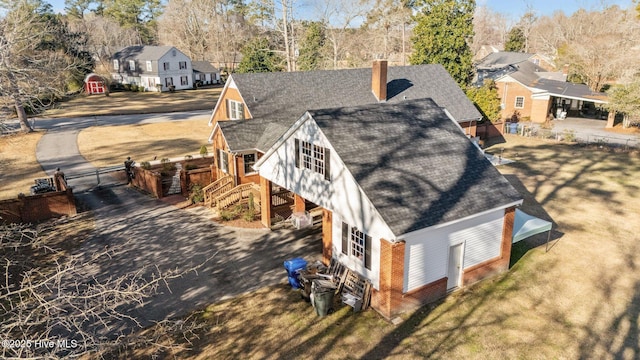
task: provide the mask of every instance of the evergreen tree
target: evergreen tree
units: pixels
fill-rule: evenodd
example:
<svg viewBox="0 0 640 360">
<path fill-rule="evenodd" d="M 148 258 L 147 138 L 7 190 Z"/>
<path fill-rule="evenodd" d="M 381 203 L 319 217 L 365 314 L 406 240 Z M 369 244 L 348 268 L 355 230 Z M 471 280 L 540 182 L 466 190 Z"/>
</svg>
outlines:
<svg viewBox="0 0 640 360">
<path fill-rule="evenodd" d="M 249 41 L 242 49 L 242 59 L 237 68 L 237 72 L 242 73 L 275 72 L 282 71 L 282 57 L 278 55 L 272 50 L 270 48 L 269 39 L 262 37 L 256 37 Z"/>
<path fill-rule="evenodd" d="M 505 51 L 516 52 L 524 52 L 525 48 L 525 37 L 522 28 L 518 27 L 513 27 L 510 31 L 507 40 L 505 44 Z"/>
<path fill-rule="evenodd" d="M 322 68 L 322 60 L 323 56 L 322 51 L 326 41 L 324 24 L 320 22 L 310 22 L 306 24 L 306 26 L 303 40 L 301 42 L 299 52 L 299 56 L 297 60 L 298 66 L 300 70 L 316 70 Z"/>
<path fill-rule="evenodd" d="M 497 88 L 493 80 L 489 80 L 484 83 L 482 87 L 469 87 L 466 92 L 467 96 L 474 104 L 483 115 L 484 119 L 494 122 L 500 119 L 501 112 L 500 99 Z"/>
<path fill-rule="evenodd" d="M 416 24 L 413 30 L 414 34 L 412 38 L 413 46 L 413 52 L 410 58 L 410 64 L 422 64 L 437 63 L 441 64 L 457 82 L 461 86 L 466 86 L 471 78 L 472 70 L 472 54 L 468 42 L 472 40 L 474 32 L 472 23 L 475 6 L 475 0 L 416 0 L 414 20 Z"/>
</svg>

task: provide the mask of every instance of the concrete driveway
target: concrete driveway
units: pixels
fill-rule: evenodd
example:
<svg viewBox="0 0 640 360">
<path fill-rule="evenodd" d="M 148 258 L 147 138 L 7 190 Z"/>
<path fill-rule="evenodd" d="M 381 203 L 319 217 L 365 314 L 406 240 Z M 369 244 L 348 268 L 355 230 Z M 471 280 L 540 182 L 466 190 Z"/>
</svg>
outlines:
<svg viewBox="0 0 640 360">
<path fill-rule="evenodd" d="M 321 234 L 316 230 L 296 230 L 240 229 L 221 226 L 208 219 L 212 214 L 206 209 L 183 210 L 140 193 L 116 178 L 106 176 L 101 179 L 101 186 L 95 186 L 95 178 L 77 179 L 70 183 L 77 198 L 95 214 L 96 226 L 94 234 L 78 251 L 87 257 L 106 248 L 118 249 L 116 255 L 93 266 L 86 274 L 99 277 L 131 274 L 142 269 L 149 275 L 156 267 L 162 271 L 170 269 L 186 269 L 210 259 L 196 272 L 190 272 L 181 278 L 170 281 L 168 288 L 162 287 L 159 293 L 146 301 L 144 305 L 125 310 L 144 326 L 165 318 L 185 314 L 197 308 L 265 286 L 286 282 L 286 273 L 283 266 L 285 260 L 295 257 L 303 257 L 309 261 L 321 259 L 322 250 Z M 78 152 L 77 143 L 78 128 L 74 126 L 74 119 L 56 121 L 60 126 L 51 126 L 38 145 L 36 155 L 45 170 L 51 173 L 57 167 L 71 171 L 84 171 L 94 169 Z M 178 115 L 145 116 L 145 121 L 174 121 Z M 80 128 L 88 126 L 87 122 L 78 122 Z M 123 323 L 121 330 L 126 330 L 128 325 Z M 119 119 L 120 123 L 126 123 L 126 119 Z M 133 123 L 141 120 L 132 118 Z"/>
<path fill-rule="evenodd" d="M 640 147 L 640 136 L 631 134 L 620 134 L 608 131 L 605 128 L 607 120 L 569 117 L 563 120 L 553 120 L 553 131 L 561 134 L 566 129 L 575 131 L 577 141 L 592 143 L 601 141 L 606 143 L 624 146 L 629 146 Z"/>
</svg>

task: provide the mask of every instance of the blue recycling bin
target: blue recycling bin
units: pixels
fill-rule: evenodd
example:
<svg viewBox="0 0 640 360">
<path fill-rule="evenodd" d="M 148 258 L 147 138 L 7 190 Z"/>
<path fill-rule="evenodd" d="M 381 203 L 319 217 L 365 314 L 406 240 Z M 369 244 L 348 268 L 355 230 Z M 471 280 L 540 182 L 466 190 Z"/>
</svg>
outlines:
<svg viewBox="0 0 640 360">
<path fill-rule="evenodd" d="M 284 261 L 284 266 L 287 272 L 288 276 L 288 280 L 293 289 L 299 289 L 302 287 L 299 280 L 298 275 L 298 271 L 306 268 L 308 262 L 302 258 L 295 258 L 288 260 Z"/>
<path fill-rule="evenodd" d="M 517 128 L 518 124 L 516 123 L 512 123 L 508 126 L 510 127 L 509 132 L 511 134 L 517 134 Z"/>
</svg>

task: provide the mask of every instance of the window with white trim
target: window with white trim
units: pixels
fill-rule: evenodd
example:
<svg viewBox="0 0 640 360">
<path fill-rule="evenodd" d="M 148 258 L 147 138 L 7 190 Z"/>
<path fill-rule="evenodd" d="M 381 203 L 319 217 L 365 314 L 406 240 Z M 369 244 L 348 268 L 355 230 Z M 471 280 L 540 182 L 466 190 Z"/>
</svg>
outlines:
<svg viewBox="0 0 640 360">
<path fill-rule="evenodd" d="M 136 65 L 134 60 L 129 60 L 129 70 L 134 71 L 136 70 Z"/>
<path fill-rule="evenodd" d="M 163 69 L 166 70 L 170 70 L 170 63 L 168 62 L 164 62 L 163 65 Z"/>
<path fill-rule="evenodd" d="M 356 227 L 352 227 L 343 222 L 342 225 L 342 253 L 355 261 L 361 262 L 366 269 L 371 269 L 371 256 L 372 238 Z"/>
<path fill-rule="evenodd" d="M 168 89 L 168 87 L 173 85 L 173 79 L 172 77 L 169 77 L 165 78 L 165 85 Z"/>
<path fill-rule="evenodd" d="M 179 69 L 187 69 L 187 62 L 185 61 L 180 61 L 179 64 Z"/>
<path fill-rule="evenodd" d="M 252 167 L 256 162 L 257 154 L 255 153 L 248 153 L 243 155 L 244 169 L 244 174 L 247 175 L 245 174 L 255 173 L 255 171 Z"/>
<path fill-rule="evenodd" d="M 244 112 L 243 108 L 244 108 L 243 104 L 244 103 L 233 100 L 228 99 L 227 101 L 228 115 L 229 119 L 232 120 L 237 120 L 244 119 Z"/>
<path fill-rule="evenodd" d="M 525 100 L 523 96 L 517 96 L 515 99 L 515 108 L 524 108 L 524 100 Z"/>
<path fill-rule="evenodd" d="M 113 62 L 113 69 L 115 70 L 119 70 L 119 61 L 116 59 L 114 59 Z"/>
<path fill-rule="evenodd" d="M 309 169 L 312 170 L 313 168 L 313 157 L 312 146 L 311 142 L 301 141 L 301 157 L 302 161 L 301 163 L 303 168 Z"/>
<path fill-rule="evenodd" d="M 329 167 L 330 163 L 329 156 L 330 154 L 329 149 L 310 142 L 297 139 L 295 139 L 295 167 L 303 169 L 307 169 L 324 176 L 325 180 L 330 180 L 330 172 Z"/>
<path fill-rule="evenodd" d="M 180 77 L 181 81 L 181 85 L 187 85 L 189 84 L 188 77 L 189 76 L 182 76 Z"/>
<path fill-rule="evenodd" d="M 314 166 L 313 170 L 317 173 L 324 175 L 325 168 L 324 163 L 324 158 L 325 148 L 317 145 L 313 145 L 313 152 Z"/>
<path fill-rule="evenodd" d="M 146 61 L 146 71 L 150 72 L 153 71 L 152 62 L 153 61 Z"/>
<path fill-rule="evenodd" d="M 228 163 L 228 153 L 221 149 L 218 149 L 218 168 L 225 173 L 229 174 Z"/>
</svg>

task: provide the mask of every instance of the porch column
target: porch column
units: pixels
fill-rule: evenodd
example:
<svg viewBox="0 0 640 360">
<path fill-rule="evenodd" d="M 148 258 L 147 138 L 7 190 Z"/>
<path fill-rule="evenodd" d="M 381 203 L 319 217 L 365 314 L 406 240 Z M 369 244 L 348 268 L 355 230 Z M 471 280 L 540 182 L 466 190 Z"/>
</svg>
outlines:
<svg viewBox="0 0 640 360">
<path fill-rule="evenodd" d="M 501 256 L 502 260 L 501 269 L 498 271 L 508 270 L 510 262 L 511 251 L 512 247 L 512 240 L 515 217 L 515 213 L 516 207 L 512 207 L 505 210 L 504 222 L 503 229 L 501 249 Z"/>
<path fill-rule="evenodd" d="M 323 263 L 328 266 L 330 262 L 332 255 L 332 212 L 326 209 L 323 209 L 322 230 L 323 257 Z"/>
<path fill-rule="evenodd" d="M 260 192 L 261 218 L 261 222 L 265 227 L 270 228 L 271 224 L 271 201 L 272 195 L 271 182 L 264 177 L 260 176 Z"/>
<path fill-rule="evenodd" d="M 405 242 L 399 242 L 393 243 L 381 238 L 380 251 L 380 277 L 379 290 L 374 292 L 372 300 L 372 304 L 376 310 L 380 312 L 385 318 L 390 318 L 399 310 L 402 303 L 403 297 L 404 260 L 405 248 Z"/>
<path fill-rule="evenodd" d="M 294 193 L 294 207 L 293 212 L 304 212 L 305 210 L 305 199 L 299 195 Z"/>
</svg>

